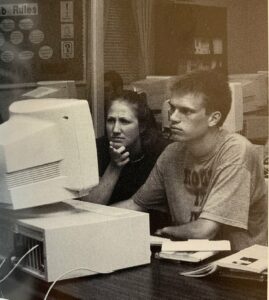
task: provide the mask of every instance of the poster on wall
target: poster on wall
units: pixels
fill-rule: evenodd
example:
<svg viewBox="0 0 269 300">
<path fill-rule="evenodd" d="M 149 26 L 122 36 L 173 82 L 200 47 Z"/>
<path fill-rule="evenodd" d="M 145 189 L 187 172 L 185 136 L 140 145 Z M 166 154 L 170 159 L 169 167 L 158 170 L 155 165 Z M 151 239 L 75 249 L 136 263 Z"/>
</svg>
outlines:
<svg viewBox="0 0 269 300">
<path fill-rule="evenodd" d="M 30 86 L 38 81 L 63 80 L 74 80 L 78 83 L 85 83 L 86 71 L 86 44 L 85 39 L 86 35 L 85 16 L 85 0 L 1 0 L 0 5 L 0 88 L 8 88 Z"/>
</svg>

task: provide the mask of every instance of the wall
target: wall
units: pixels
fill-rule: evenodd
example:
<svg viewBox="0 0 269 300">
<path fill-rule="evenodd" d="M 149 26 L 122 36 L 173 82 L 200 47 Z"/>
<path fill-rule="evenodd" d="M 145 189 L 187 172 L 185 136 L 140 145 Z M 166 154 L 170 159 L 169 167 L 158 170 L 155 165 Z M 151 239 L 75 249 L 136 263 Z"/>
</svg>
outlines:
<svg viewBox="0 0 269 300">
<path fill-rule="evenodd" d="M 249 39 L 248 43 L 249 53 L 248 67 L 251 72 L 261 70 L 268 70 L 268 2 L 265 0 L 248 0 L 248 33 Z"/>
<path fill-rule="evenodd" d="M 139 52 L 138 37 L 136 31 L 132 9 L 131 0 L 110 0 L 104 3 L 105 5 L 109 4 L 107 15 L 107 19 L 105 24 L 104 43 L 104 67 L 105 71 L 114 70 L 118 72 L 123 78 L 125 85 L 139 78 Z"/>
<path fill-rule="evenodd" d="M 267 0 L 236 0 L 238 1 L 229 0 L 227 1 L 228 23 L 227 27 L 228 35 L 228 67 L 230 73 L 254 73 L 260 70 L 268 70 L 268 19 Z"/>
<path fill-rule="evenodd" d="M 249 53 L 248 40 L 247 38 L 248 34 L 247 23 L 248 25 L 247 14 L 247 9 L 246 0 L 235 0 L 237 1 L 227 0 L 226 2 L 227 10 L 227 41 L 228 63 L 228 73 L 244 73 L 248 72 L 248 62 L 247 64 Z"/>
</svg>

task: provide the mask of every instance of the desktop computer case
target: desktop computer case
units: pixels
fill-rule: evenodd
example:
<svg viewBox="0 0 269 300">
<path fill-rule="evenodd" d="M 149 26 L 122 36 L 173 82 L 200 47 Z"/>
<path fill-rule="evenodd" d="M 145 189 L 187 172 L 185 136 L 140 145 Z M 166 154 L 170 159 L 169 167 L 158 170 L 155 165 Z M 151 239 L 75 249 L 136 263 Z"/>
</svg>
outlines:
<svg viewBox="0 0 269 300">
<path fill-rule="evenodd" d="M 61 275 L 66 274 L 62 279 L 72 278 L 102 273 L 109 273 L 121 269 L 150 263 L 149 219 L 148 214 L 129 210 L 72 200 L 31 209 L 30 212 L 6 211 L 0 214 L 1 231 L 0 240 L 0 255 L 2 245 L 15 251 L 20 249 L 21 255 L 34 246 L 40 245 L 24 258 L 19 268 L 34 276 L 49 282 L 56 280 Z M 13 238 L 8 237 L 13 231 Z"/>
</svg>

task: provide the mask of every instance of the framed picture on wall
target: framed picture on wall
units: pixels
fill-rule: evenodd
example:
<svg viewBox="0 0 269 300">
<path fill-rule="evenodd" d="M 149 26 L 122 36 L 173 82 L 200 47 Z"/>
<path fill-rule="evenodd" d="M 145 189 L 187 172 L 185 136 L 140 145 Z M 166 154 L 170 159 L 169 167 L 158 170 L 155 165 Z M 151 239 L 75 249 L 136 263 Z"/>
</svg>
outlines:
<svg viewBox="0 0 269 300">
<path fill-rule="evenodd" d="M 77 83 L 86 83 L 86 17 L 85 0 L 68 0 L 64 1 L 60 0 L 2 0 L 0 6 L 0 88 L 19 87 L 30 86 L 39 81 L 64 80 L 73 80 Z"/>
</svg>

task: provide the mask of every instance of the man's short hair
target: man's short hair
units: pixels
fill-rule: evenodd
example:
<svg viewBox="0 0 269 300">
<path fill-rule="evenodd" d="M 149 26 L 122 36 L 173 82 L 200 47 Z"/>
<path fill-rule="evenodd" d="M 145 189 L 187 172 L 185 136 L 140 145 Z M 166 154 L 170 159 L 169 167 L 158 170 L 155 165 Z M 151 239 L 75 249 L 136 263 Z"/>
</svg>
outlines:
<svg viewBox="0 0 269 300">
<path fill-rule="evenodd" d="M 206 112 L 209 113 L 216 111 L 220 112 L 222 116 L 217 126 L 221 126 L 225 120 L 230 110 L 231 104 L 231 92 L 229 87 L 228 80 L 227 76 L 219 72 L 211 70 L 210 71 L 206 71 L 197 71 L 189 73 L 181 77 L 172 85 L 171 90 L 172 94 L 179 96 L 189 94 L 202 95 L 205 104 Z"/>
<path fill-rule="evenodd" d="M 114 93 L 117 93 L 118 91 L 123 89 L 123 80 L 120 74 L 115 71 L 109 71 L 104 74 L 104 81 L 109 81 L 111 83 L 113 90 Z"/>
</svg>

